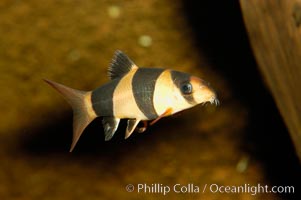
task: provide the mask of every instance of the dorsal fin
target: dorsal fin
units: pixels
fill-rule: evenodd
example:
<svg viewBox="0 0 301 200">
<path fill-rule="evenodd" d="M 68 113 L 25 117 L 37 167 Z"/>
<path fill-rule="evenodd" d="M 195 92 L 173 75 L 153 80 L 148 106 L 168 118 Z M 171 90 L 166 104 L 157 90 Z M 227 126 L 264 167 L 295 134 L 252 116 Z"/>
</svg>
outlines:
<svg viewBox="0 0 301 200">
<path fill-rule="evenodd" d="M 111 63 L 108 69 L 108 76 L 109 76 L 111 80 L 116 78 L 120 78 L 127 74 L 130 71 L 135 68 L 138 68 L 130 58 L 120 50 L 117 50 L 115 53 Z"/>
</svg>

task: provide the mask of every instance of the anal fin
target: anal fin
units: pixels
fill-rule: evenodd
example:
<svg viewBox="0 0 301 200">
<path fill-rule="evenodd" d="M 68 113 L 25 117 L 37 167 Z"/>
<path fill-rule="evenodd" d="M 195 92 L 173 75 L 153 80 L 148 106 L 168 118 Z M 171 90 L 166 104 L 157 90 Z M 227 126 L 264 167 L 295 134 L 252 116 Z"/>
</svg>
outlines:
<svg viewBox="0 0 301 200">
<path fill-rule="evenodd" d="M 143 127 L 136 127 L 136 131 L 139 133 L 141 133 L 145 132 L 148 126 L 148 122 L 146 121 L 142 121 L 143 123 Z"/>
<path fill-rule="evenodd" d="M 137 126 L 140 121 L 141 120 L 133 119 L 129 119 L 128 118 L 126 131 L 125 135 L 125 139 L 127 139 L 133 132 Z"/>
<path fill-rule="evenodd" d="M 118 127 L 120 120 L 119 118 L 109 117 L 103 117 L 102 121 L 105 134 L 105 141 L 107 141 L 111 140 L 111 139 L 116 131 Z"/>
</svg>

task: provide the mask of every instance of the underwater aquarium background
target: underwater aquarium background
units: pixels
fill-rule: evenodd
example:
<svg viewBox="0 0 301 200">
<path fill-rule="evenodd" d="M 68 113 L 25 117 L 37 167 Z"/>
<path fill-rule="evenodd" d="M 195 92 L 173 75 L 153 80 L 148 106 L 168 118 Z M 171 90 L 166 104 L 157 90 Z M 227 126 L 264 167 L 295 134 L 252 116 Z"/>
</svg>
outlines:
<svg viewBox="0 0 301 200">
<path fill-rule="evenodd" d="M 250 47 L 237 1 L 223 1 L 218 4 L 207 1 L 138 0 L 126 1 L 96 0 L 92 1 L 74 0 L 27 0 L 1 0 L 0 5 L 0 102 L 1 109 L 0 122 L 0 199 L 162 199 L 298 199 L 301 177 L 299 164 L 290 137 L 271 96 L 260 75 Z M 161 120 L 142 134 L 136 133 L 124 141 L 125 122 L 121 125 L 111 141 L 105 143 L 101 119 L 97 119 L 86 129 L 74 151 L 69 153 L 72 136 L 72 110 L 62 97 L 42 81 L 44 77 L 81 90 L 91 90 L 108 81 L 107 68 L 116 49 L 124 50 L 138 66 L 170 68 L 191 73 L 210 82 L 212 87 L 216 89 L 221 105 L 217 107 L 211 105 L 199 106 L 176 115 Z M 205 192 L 180 194 L 171 192 L 165 196 L 157 193 L 127 192 L 125 187 L 129 184 L 159 184 L 171 186 L 177 184 L 185 185 L 192 184 L 202 189 L 205 184 L 234 185 L 295 185 L 295 194 L 268 194 L 262 193 L 254 195 L 247 193 L 232 194 Z"/>
</svg>

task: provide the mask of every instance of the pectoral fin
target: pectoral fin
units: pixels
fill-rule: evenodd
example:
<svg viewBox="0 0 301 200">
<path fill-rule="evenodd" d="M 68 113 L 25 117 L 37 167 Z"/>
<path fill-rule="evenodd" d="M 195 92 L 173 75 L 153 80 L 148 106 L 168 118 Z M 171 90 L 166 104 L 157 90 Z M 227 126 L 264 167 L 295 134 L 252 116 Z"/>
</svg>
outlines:
<svg viewBox="0 0 301 200">
<path fill-rule="evenodd" d="M 172 108 L 169 108 L 157 118 L 150 123 L 150 125 L 153 125 L 154 124 L 162 118 L 168 116 L 172 114 Z"/>
<path fill-rule="evenodd" d="M 116 131 L 118 127 L 120 120 L 119 118 L 109 117 L 103 117 L 102 123 L 103 123 L 104 130 L 105 134 L 105 141 L 107 141 L 111 140 L 111 139 Z"/>
<path fill-rule="evenodd" d="M 137 126 L 140 120 L 134 119 L 129 119 L 127 122 L 127 127 L 125 135 L 125 139 L 127 139 L 133 132 Z"/>
</svg>

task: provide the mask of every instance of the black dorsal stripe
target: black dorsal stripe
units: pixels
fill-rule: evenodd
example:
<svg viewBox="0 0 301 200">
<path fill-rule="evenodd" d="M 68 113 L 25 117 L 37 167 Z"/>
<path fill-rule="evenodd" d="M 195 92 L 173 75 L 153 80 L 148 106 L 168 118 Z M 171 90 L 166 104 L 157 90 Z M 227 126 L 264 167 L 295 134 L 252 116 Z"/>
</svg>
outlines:
<svg viewBox="0 0 301 200">
<path fill-rule="evenodd" d="M 91 99 L 92 103 L 93 110 L 94 110 L 97 116 L 109 116 L 113 117 L 114 116 L 113 105 L 113 97 L 114 91 L 120 80 L 121 79 L 115 79 L 110 82 L 92 91 Z"/>
<path fill-rule="evenodd" d="M 181 87 L 183 83 L 191 82 L 190 81 L 191 75 L 190 75 L 186 73 L 175 71 L 171 71 L 171 76 L 174 83 L 180 91 L 182 95 L 188 103 L 193 105 L 197 104 L 192 94 L 188 95 L 183 94 L 181 91 Z"/>
<path fill-rule="evenodd" d="M 139 68 L 134 75 L 132 81 L 132 87 L 133 93 L 136 103 L 138 107 L 145 116 L 149 119 L 154 119 L 158 117 L 158 115 L 155 110 L 153 100 L 154 93 L 156 82 L 161 73 L 165 70 L 164 69 L 152 68 Z"/>
</svg>

